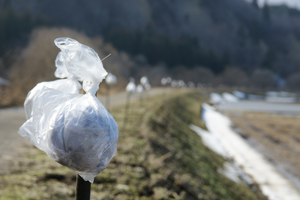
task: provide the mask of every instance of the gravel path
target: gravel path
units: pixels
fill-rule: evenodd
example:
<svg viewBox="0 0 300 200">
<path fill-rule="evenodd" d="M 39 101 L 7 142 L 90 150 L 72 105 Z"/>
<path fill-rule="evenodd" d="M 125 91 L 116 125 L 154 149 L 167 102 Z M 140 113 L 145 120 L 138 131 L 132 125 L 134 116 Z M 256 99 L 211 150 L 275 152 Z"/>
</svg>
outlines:
<svg viewBox="0 0 300 200">
<path fill-rule="evenodd" d="M 10 166 L 8 165 L 9 161 L 13 161 L 16 155 L 21 151 L 25 151 L 26 149 L 25 147 L 31 144 L 17 133 L 20 127 L 26 120 L 25 114 L 23 108 L 10 108 L 8 109 L 0 109 L 0 174 L 6 173 Z M 126 103 L 127 92 L 121 92 L 110 96 L 110 107 L 120 106 Z M 143 98 L 145 98 L 161 94 L 163 94 L 164 90 L 163 88 L 154 88 L 148 91 L 147 91 Z M 132 103 L 140 98 L 139 94 L 133 94 L 130 99 Z M 106 103 L 106 96 L 97 95 L 104 106 Z"/>
</svg>

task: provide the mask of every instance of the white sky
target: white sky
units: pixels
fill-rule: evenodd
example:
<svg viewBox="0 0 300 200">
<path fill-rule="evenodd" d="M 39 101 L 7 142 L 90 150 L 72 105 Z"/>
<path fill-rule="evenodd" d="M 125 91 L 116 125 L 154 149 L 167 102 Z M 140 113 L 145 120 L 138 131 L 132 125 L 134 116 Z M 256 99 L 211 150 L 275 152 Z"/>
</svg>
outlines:
<svg viewBox="0 0 300 200">
<path fill-rule="evenodd" d="M 265 1 L 269 4 L 276 5 L 281 4 L 285 4 L 289 6 L 290 7 L 296 8 L 300 9 L 300 0 L 258 0 L 259 4 L 262 5 L 263 5 Z M 251 1 L 253 0 L 249 0 L 247 1 Z"/>
</svg>

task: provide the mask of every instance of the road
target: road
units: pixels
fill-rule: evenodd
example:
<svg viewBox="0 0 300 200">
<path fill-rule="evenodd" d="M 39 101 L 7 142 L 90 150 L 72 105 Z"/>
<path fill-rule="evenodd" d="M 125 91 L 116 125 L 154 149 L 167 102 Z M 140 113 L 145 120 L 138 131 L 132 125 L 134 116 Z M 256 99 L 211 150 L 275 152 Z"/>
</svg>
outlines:
<svg viewBox="0 0 300 200">
<path fill-rule="evenodd" d="M 296 116 L 300 116 L 300 105 L 298 104 L 293 104 L 275 103 L 271 103 L 260 101 L 239 101 L 241 102 L 226 103 L 220 104 L 217 108 L 221 111 L 242 111 L 259 112 L 272 113 L 288 115 Z"/>
<path fill-rule="evenodd" d="M 8 161 L 13 161 L 16 155 L 26 149 L 26 146 L 31 145 L 27 140 L 22 137 L 17 133 L 20 127 L 26 120 L 24 109 L 20 107 L 18 108 L 0 109 L 0 174 L 6 173 L 9 168 Z M 120 106 L 126 103 L 127 92 L 121 92 L 110 96 L 110 107 Z M 154 88 L 148 91 L 147 91 L 143 98 L 145 98 L 161 94 L 163 94 L 164 90 L 163 88 Z M 132 94 L 129 101 L 134 102 L 140 98 L 139 94 Z M 97 95 L 98 97 L 102 103 L 102 104 L 106 105 L 106 96 Z"/>
</svg>

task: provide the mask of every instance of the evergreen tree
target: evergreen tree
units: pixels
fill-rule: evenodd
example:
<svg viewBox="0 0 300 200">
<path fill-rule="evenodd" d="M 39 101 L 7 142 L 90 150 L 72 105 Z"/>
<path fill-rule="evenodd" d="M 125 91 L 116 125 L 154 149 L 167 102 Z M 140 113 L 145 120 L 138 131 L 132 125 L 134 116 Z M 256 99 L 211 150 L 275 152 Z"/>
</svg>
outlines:
<svg viewBox="0 0 300 200">
<path fill-rule="evenodd" d="M 257 9 L 259 9 L 258 3 L 257 0 L 253 0 L 252 3 L 253 7 Z"/>
<path fill-rule="evenodd" d="M 262 9 L 263 16 L 265 21 L 269 22 L 271 20 L 270 16 L 270 12 L 269 7 L 266 2 L 265 3 Z"/>
</svg>

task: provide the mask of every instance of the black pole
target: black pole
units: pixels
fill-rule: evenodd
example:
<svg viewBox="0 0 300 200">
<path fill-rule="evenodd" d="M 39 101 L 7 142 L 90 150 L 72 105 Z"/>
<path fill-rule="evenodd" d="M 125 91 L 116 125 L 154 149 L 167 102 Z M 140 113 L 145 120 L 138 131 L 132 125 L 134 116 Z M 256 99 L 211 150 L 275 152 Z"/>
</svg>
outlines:
<svg viewBox="0 0 300 200">
<path fill-rule="evenodd" d="M 128 109 L 129 111 L 130 102 L 130 98 L 131 92 L 128 92 L 127 95 L 126 101 L 126 105 L 124 114 L 123 129 L 124 132 L 126 124 Z"/>
<path fill-rule="evenodd" d="M 76 193 L 75 200 L 90 200 L 91 184 L 89 181 L 85 181 L 82 177 L 77 174 L 76 179 Z M 95 95 L 97 98 L 97 91 Z"/>
<path fill-rule="evenodd" d="M 77 174 L 76 183 L 76 200 L 90 200 L 91 183 L 89 181 L 85 181 L 82 177 Z"/>
</svg>

